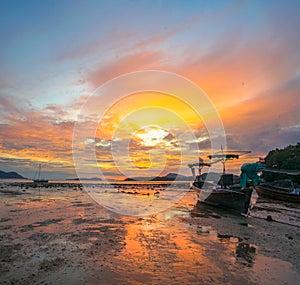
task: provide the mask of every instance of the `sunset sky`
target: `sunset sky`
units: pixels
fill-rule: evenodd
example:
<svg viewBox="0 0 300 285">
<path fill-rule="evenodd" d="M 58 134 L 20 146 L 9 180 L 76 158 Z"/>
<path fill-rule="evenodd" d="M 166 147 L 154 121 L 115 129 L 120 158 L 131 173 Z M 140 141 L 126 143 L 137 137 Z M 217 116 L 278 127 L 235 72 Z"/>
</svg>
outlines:
<svg viewBox="0 0 300 285">
<path fill-rule="evenodd" d="M 292 1 L 91 1 L 13 1 L 5 0 L 0 2 L 0 149 L 0 171 L 16 171 L 27 178 L 33 178 L 38 165 L 42 163 L 47 179 L 76 177 L 74 163 L 80 176 L 93 177 L 102 175 L 108 179 L 122 179 L 127 176 L 154 176 L 176 171 L 189 176 L 188 163 L 219 149 L 221 145 L 211 150 L 212 141 L 220 135 L 213 122 L 220 118 L 226 137 L 227 149 L 252 150 L 247 159 L 227 165 L 236 172 L 242 162 L 256 161 L 259 156 L 266 156 L 269 150 L 300 142 L 300 1 Z M 171 79 L 148 77 L 153 86 L 139 77 L 145 69 L 169 73 Z M 196 85 L 206 95 L 191 91 Z M 187 104 L 186 98 L 192 98 L 195 105 Z M 205 96 L 210 104 L 206 109 Z M 185 82 L 192 87 L 183 88 Z M 175 88 L 171 95 L 166 91 Z"/>
</svg>

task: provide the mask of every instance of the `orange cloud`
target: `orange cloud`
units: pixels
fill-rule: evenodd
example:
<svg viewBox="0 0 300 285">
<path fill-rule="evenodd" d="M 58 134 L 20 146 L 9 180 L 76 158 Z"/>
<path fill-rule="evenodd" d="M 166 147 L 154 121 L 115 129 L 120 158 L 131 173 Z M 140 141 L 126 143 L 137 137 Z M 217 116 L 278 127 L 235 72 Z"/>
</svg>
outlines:
<svg viewBox="0 0 300 285">
<path fill-rule="evenodd" d="M 154 69 L 162 63 L 163 59 L 163 54 L 159 51 L 153 50 L 155 51 L 146 51 L 134 54 L 129 55 L 121 58 L 116 58 L 115 60 L 105 64 L 99 63 L 99 68 L 93 71 L 88 74 L 88 81 L 94 86 L 99 87 L 104 83 L 118 76 L 123 75 L 127 73 L 136 71 L 144 69 Z"/>
<path fill-rule="evenodd" d="M 25 166 L 33 168 L 39 162 L 43 162 L 50 167 L 52 165 L 62 169 L 63 172 L 69 171 L 73 172 L 72 152 L 71 147 L 72 143 L 73 123 L 74 122 L 59 120 L 67 113 L 60 108 L 52 106 L 48 106 L 44 111 L 40 112 L 32 110 L 21 110 L 16 103 L 15 113 L 9 114 L 3 114 L 1 120 L 7 123 L 0 124 L 0 132 L 3 134 L 0 139 L 1 158 L 3 159 L 20 162 L 25 161 Z"/>
</svg>

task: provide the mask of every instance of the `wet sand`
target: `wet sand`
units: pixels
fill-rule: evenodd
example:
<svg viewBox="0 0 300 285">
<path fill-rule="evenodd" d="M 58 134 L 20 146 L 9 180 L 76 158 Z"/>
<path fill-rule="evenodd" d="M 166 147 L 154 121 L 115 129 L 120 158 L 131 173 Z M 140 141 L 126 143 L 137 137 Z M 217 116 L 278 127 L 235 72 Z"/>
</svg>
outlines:
<svg viewBox="0 0 300 285">
<path fill-rule="evenodd" d="M 161 213 L 144 217 L 122 216 L 109 211 L 96 203 L 82 188 L 80 184 L 58 185 L 49 188 L 43 187 L 20 186 L 6 183 L 1 183 L 0 191 L 0 284 L 273 284 L 300 284 L 300 228 L 294 220 L 294 226 L 284 221 L 279 222 L 265 219 L 269 212 L 258 215 L 255 211 L 252 217 L 245 217 L 201 204 L 196 208 L 196 198 L 194 192 L 189 192 L 173 207 Z M 298 215 L 300 206 L 296 205 L 295 215 Z"/>
</svg>

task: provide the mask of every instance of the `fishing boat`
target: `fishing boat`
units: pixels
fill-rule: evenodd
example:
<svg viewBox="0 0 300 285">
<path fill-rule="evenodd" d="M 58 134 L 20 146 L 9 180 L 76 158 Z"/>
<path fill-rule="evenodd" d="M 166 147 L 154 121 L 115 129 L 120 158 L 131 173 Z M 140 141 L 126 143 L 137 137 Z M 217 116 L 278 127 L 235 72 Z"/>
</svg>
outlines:
<svg viewBox="0 0 300 285">
<path fill-rule="evenodd" d="M 226 173 L 225 165 L 228 160 L 238 159 L 241 155 L 249 153 L 251 151 L 232 151 L 222 152 L 223 153 L 219 153 L 208 156 L 211 162 L 205 162 L 200 158 L 198 163 L 188 164 L 192 171 L 193 176 L 195 176 L 195 168 L 198 168 L 198 173 L 191 185 L 191 187 L 197 194 L 199 202 L 236 211 L 242 214 L 248 214 L 251 208 L 251 199 L 254 188 L 251 183 L 247 183 L 247 187 L 241 187 L 241 185 L 234 180 L 234 175 Z M 206 181 L 202 178 L 201 171 L 204 166 L 210 167 L 213 163 L 222 162 L 223 164 L 223 171 L 218 182 L 216 183 Z M 254 169 L 255 166 L 249 165 Z"/>
<path fill-rule="evenodd" d="M 260 197 L 261 196 L 266 197 L 278 200 L 289 202 L 300 203 L 300 189 L 296 189 L 290 188 L 292 189 L 288 190 L 285 188 L 279 187 L 274 183 L 270 184 L 269 182 L 268 184 L 264 183 L 256 187 L 256 191 Z"/>
<path fill-rule="evenodd" d="M 294 176 L 300 175 L 300 172 L 292 172 L 280 170 L 273 170 L 267 169 L 263 172 L 268 172 L 281 174 L 285 174 L 290 178 L 286 179 L 276 180 L 272 182 L 266 182 L 259 184 L 261 185 L 256 186 L 256 192 L 257 192 L 259 196 L 266 197 L 287 202 L 300 203 L 300 188 L 294 184 L 293 179 L 292 181 L 291 176 L 296 175 Z"/>
<path fill-rule="evenodd" d="M 34 183 L 48 183 L 48 180 L 43 178 L 42 179 L 41 165 L 40 163 L 37 171 L 35 174 L 35 176 L 33 180 Z"/>
</svg>

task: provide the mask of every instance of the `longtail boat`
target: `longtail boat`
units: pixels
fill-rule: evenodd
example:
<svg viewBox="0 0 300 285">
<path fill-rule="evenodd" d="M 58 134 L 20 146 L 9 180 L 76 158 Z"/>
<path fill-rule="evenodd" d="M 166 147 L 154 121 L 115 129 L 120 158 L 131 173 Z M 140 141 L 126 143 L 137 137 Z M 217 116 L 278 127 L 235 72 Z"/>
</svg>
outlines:
<svg viewBox="0 0 300 285">
<path fill-rule="evenodd" d="M 210 161 L 205 163 L 203 159 L 199 158 L 199 162 L 190 164 L 188 165 L 192 171 L 193 175 L 196 178 L 191 182 L 190 186 L 197 194 L 199 202 L 236 211 L 242 214 L 248 214 L 251 207 L 251 199 L 254 188 L 253 186 L 241 187 L 240 183 L 235 183 L 233 174 L 226 173 L 225 165 L 228 160 L 238 159 L 241 155 L 249 153 L 251 151 L 230 151 L 224 152 L 209 155 L 208 157 Z M 218 182 L 216 183 L 208 182 L 202 178 L 201 171 L 204 166 L 209 167 L 216 162 L 223 162 L 223 171 Z M 198 169 L 198 175 L 195 176 L 195 169 Z"/>
</svg>

